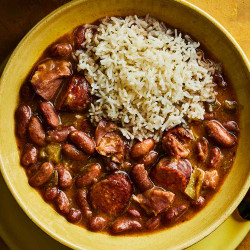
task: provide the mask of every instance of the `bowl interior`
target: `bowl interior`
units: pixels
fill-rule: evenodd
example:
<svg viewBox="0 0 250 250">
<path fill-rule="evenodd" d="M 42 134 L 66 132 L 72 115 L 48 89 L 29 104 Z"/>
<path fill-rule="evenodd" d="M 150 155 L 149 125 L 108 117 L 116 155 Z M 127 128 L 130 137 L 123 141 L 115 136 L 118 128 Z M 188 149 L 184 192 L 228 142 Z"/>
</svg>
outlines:
<svg viewBox="0 0 250 250">
<path fill-rule="evenodd" d="M 0 143 L 1 169 L 4 177 L 11 191 L 20 205 L 32 220 L 45 231 L 61 242 L 73 248 L 92 249 L 117 249 L 121 247 L 125 249 L 152 249 L 181 248 L 189 246 L 208 234 L 224 221 L 236 207 L 249 187 L 250 159 L 248 137 L 250 133 L 250 109 L 249 66 L 246 58 L 240 49 L 227 32 L 214 21 L 204 13 L 186 2 L 170 0 L 88 0 L 80 0 L 68 4 L 59 9 L 40 22 L 22 41 L 12 55 L 6 67 L 1 80 L 0 93 Z M 174 27 L 179 28 L 182 32 L 190 34 L 193 38 L 201 42 L 219 61 L 223 63 L 224 69 L 236 89 L 237 95 L 242 108 L 241 115 L 241 127 L 240 142 L 235 162 L 231 171 L 221 189 L 205 208 L 196 216 L 191 221 L 183 223 L 170 229 L 149 235 L 138 236 L 114 237 L 104 234 L 90 232 L 82 228 L 69 223 L 54 211 L 28 183 L 24 170 L 19 163 L 19 157 L 14 132 L 14 113 L 17 103 L 20 86 L 34 63 L 45 48 L 60 36 L 72 30 L 75 26 L 86 23 L 90 23 L 102 17 L 109 16 L 122 16 L 134 14 L 143 15 L 148 14 L 162 20 Z"/>
</svg>

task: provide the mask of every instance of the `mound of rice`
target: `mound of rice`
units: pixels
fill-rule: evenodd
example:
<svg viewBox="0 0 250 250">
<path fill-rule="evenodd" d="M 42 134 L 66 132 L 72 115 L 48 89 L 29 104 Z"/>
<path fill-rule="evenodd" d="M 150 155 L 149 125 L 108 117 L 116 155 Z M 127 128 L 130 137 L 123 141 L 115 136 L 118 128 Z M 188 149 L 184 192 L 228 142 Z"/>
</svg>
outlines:
<svg viewBox="0 0 250 250">
<path fill-rule="evenodd" d="M 165 129 L 169 129 L 179 124 L 185 124 L 189 121 L 204 119 L 204 102 L 213 102 L 217 93 L 213 90 L 215 85 L 212 80 L 216 65 L 208 60 L 204 60 L 201 51 L 197 50 L 199 43 L 191 40 L 188 36 L 184 36 L 176 30 L 167 28 L 164 24 L 148 16 L 141 18 L 134 16 L 128 16 L 124 19 L 114 17 L 103 19 L 93 35 L 90 29 L 85 34 L 86 40 L 83 45 L 86 49 L 76 52 L 78 63 L 78 71 L 83 70 L 92 87 L 92 92 L 97 98 L 90 108 L 90 118 L 93 123 L 97 123 L 100 119 L 105 118 L 117 122 L 123 135 L 129 139 L 136 138 L 140 140 L 151 137 L 159 141 L 162 133 Z"/>
</svg>

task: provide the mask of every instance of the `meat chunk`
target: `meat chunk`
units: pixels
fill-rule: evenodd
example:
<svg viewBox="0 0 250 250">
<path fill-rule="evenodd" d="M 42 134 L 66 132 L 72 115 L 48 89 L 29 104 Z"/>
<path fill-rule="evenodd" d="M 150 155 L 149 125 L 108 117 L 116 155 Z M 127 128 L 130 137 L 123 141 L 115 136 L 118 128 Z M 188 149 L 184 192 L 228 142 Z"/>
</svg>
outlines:
<svg viewBox="0 0 250 250">
<path fill-rule="evenodd" d="M 54 44 L 51 48 L 51 52 L 53 56 L 58 57 L 66 57 L 70 56 L 72 51 L 72 47 L 71 44 L 67 43 L 57 43 L 59 44 Z"/>
<path fill-rule="evenodd" d="M 31 114 L 32 114 L 30 107 L 27 105 L 21 105 L 23 106 L 19 106 L 16 112 L 16 129 L 17 133 L 20 138 L 24 138 L 26 134 L 29 122 L 31 118 Z"/>
<path fill-rule="evenodd" d="M 134 230 L 141 230 L 142 228 L 142 226 L 138 221 L 129 219 L 127 218 L 119 218 L 112 224 L 111 229 L 111 231 L 114 233 L 120 233 L 125 231 Z"/>
<path fill-rule="evenodd" d="M 117 125 L 111 122 L 103 120 L 102 120 L 98 123 L 95 133 L 95 140 L 97 145 L 99 145 L 101 141 L 102 138 L 107 134 L 118 130 L 118 129 Z"/>
<path fill-rule="evenodd" d="M 170 207 L 174 200 L 175 194 L 169 191 L 167 191 L 157 188 L 153 188 L 155 189 L 150 189 L 145 192 L 141 194 L 136 195 L 133 196 L 133 200 L 139 203 L 139 204 L 148 214 L 152 214 L 152 213 L 156 216 L 160 213 L 167 211 L 169 207 Z"/>
<path fill-rule="evenodd" d="M 147 171 L 145 169 L 143 164 L 135 164 L 132 169 L 130 174 L 133 181 L 139 189 L 143 192 L 149 189 L 153 188 L 154 185 L 153 184 L 149 178 L 148 175 Z"/>
<path fill-rule="evenodd" d="M 35 92 L 46 100 L 51 100 L 54 95 L 61 84 L 63 76 L 64 77 L 66 77 L 71 75 L 71 65 L 69 61 L 61 60 L 48 60 L 38 65 L 37 69 L 32 77 L 31 82 L 33 88 Z"/>
<path fill-rule="evenodd" d="M 151 139 L 146 139 L 133 145 L 133 146 L 130 151 L 132 158 L 136 159 L 141 158 L 151 151 L 154 148 L 155 144 L 154 140 L 150 138 Z"/>
<path fill-rule="evenodd" d="M 206 160 L 208 153 L 208 140 L 207 142 L 206 138 L 203 137 L 196 145 L 197 149 L 198 156 L 199 160 L 204 161 Z"/>
<path fill-rule="evenodd" d="M 82 111 L 86 111 L 89 107 L 92 100 L 91 91 L 91 87 L 87 81 L 83 76 L 73 76 L 69 84 L 66 89 L 62 92 L 58 98 L 57 102 L 56 107 L 59 110 Z"/>
<path fill-rule="evenodd" d="M 116 173 L 118 174 L 113 174 L 109 175 L 105 178 L 92 186 L 90 190 L 90 195 L 89 195 L 92 206 L 96 211 L 104 213 L 110 216 L 116 216 L 123 212 L 127 205 L 129 201 L 132 194 L 132 186 L 128 178 L 125 174 L 121 173 Z"/>
<path fill-rule="evenodd" d="M 101 174 L 101 166 L 99 164 L 95 163 L 96 164 L 91 165 L 87 172 L 77 177 L 76 182 L 75 182 L 77 187 L 80 188 L 86 187 L 90 185 L 94 182 L 97 181 Z"/>
<path fill-rule="evenodd" d="M 166 223 L 171 223 L 169 222 L 175 221 L 179 218 L 187 211 L 188 207 L 187 205 L 183 204 L 184 205 L 180 205 L 172 208 L 167 211 L 164 217 Z"/>
<path fill-rule="evenodd" d="M 51 126 L 53 127 L 57 127 L 59 125 L 60 121 L 58 116 L 53 107 L 51 103 L 47 102 L 41 102 L 40 105 L 41 110 L 45 118 L 47 123 Z"/>
<path fill-rule="evenodd" d="M 219 122 L 215 120 L 212 120 L 206 123 L 206 130 L 208 134 L 208 136 L 212 139 L 217 143 L 222 146 L 227 148 L 230 147 L 234 146 L 236 142 L 236 137 L 225 129 Z"/>
<path fill-rule="evenodd" d="M 217 186 L 219 181 L 219 175 L 217 171 L 218 170 L 212 170 L 208 171 L 205 171 L 205 174 L 203 183 L 203 187 L 206 188 L 216 189 Z"/>
<path fill-rule="evenodd" d="M 46 145 L 45 136 L 45 132 L 42 125 L 40 121 L 37 117 L 32 117 L 29 123 L 28 127 L 29 135 L 33 142 L 39 146 L 44 146 Z"/>
<path fill-rule="evenodd" d="M 190 179 L 192 171 L 192 167 L 190 162 L 188 160 L 184 159 L 170 161 L 168 158 L 162 158 L 153 170 L 152 169 L 151 175 L 153 179 L 154 180 L 155 180 L 157 184 L 165 188 L 171 187 L 178 190 L 183 191 L 185 190 Z"/>
<path fill-rule="evenodd" d="M 187 130 L 182 127 L 177 127 L 175 128 L 174 128 L 165 132 L 162 141 L 162 146 L 165 151 L 171 155 L 177 157 L 184 158 L 188 156 L 189 152 L 189 150 L 185 147 L 184 143 L 185 143 L 188 141 L 193 139 L 193 137 L 191 133 Z"/>
<path fill-rule="evenodd" d="M 46 133 L 46 141 L 49 142 L 59 143 L 64 142 L 67 140 L 68 136 L 72 131 L 77 130 L 72 126 L 63 126 L 62 128 L 53 130 L 48 130 Z"/>
</svg>

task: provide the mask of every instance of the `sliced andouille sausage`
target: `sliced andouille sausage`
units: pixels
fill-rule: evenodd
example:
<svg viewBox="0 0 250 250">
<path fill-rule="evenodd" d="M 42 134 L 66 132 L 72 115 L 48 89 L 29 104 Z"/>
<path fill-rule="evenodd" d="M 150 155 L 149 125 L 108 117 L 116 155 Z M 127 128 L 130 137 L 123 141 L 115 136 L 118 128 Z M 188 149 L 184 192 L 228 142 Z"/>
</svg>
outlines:
<svg viewBox="0 0 250 250">
<path fill-rule="evenodd" d="M 173 202 L 175 197 L 175 194 L 169 191 L 166 191 L 159 188 L 153 188 L 155 189 L 150 189 L 145 192 L 141 194 L 136 195 L 133 196 L 133 200 L 137 202 L 148 214 L 152 214 L 152 213 L 156 216 L 160 213 L 167 211 Z"/>
<path fill-rule="evenodd" d="M 83 174 L 77 177 L 75 183 L 78 188 L 81 188 L 86 187 L 97 181 L 101 174 L 101 167 L 98 163 L 94 163 L 96 164 L 91 165 L 87 171 Z"/>
<path fill-rule="evenodd" d="M 139 210 L 137 209 L 131 208 L 127 210 L 127 213 L 131 216 L 137 218 L 141 218 L 142 216 Z"/>
<path fill-rule="evenodd" d="M 19 137 L 24 138 L 26 134 L 29 122 L 31 118 L 32 113 L 31 108 L 27 105 L 22 105 L 21 107 L 20 105 L 16 111 L 16 130 Z"/>
<path fill-rule="evenodd" d="M 63 143 L 62 150 L 63 154 L 69 159 L 71 160 L 78 161 L 86 160 L 88 157 L 89 156 L 85 154 L 77 149 L 74 145 L 70 144 L 66 144 L 68 143 L 64 144 Z"/>
<path fill-rule="evenodd" d="M 220 161 L 221 157 L 221 152 L 219 148 L 217 147 L 215 147 L 211 149 L 210 152 L 209 161 L 208 163 L 210 168 L 216 168 L 218 165 Z"/>
<path fill-rule="evenodd" d="M 91 101 L 92 103 L 91 87 L 87 80 L 82 76 L 73 76 L 69 84 L 66 89 L 62 92 L 58 98 L 56 106 L 57 110 L 61 110 L 80 111 L 85 111 L 89 108 Z"/>
<path fill-rule="evenodd" d="M 59 125 L 60 121 L 58 116 L 53 107 L 51 103 L 47 102 L 41 102 L 40 104 L 40 108 L 45 118 L 47 123 L 51 126 L 55 128 L 56 127 Z"/>
<path fill-rule="evenodd" d="M 59 193 L 56 199 L 56 205 L 59 212 L 63 214 L 68 214 L 70 210 L 70 204 L 69 200 L 67 196 L 63 191 L 59 191 Z"/>
<path fill-rule="evenodd" d="M 44 199 L 47 201 L 51 201 L 55 200 L 58 194 L 58 189 L 55 185 L 54 187 L 47 187 L 44 192 Z"/>
<path fill-rule="evenodd" d="M 182 191 L 184 191 L 190 179 L 192 171 L 192 166 L 190 162 L 188 160 L 184 159 L 170 161 L 168 158 L 162 158 L 156 166 L 151 172 L 151 177 L 155 180 L 157 184 L 165 188 L 170 187 Z"/>
<path fill-rule="evenodd" d="M 49 162 L 44 162 L 39 169 L 29 180 L 29 184 L 34 187 L 38 187 L 42 185 L 48 181 L 52 175 L 54 170 L 53 164 Z"/>
<path fill-rule="evenodd" d="M 105 168 L 107 171 L 111 171 L 110 172 L 119 170 L 120 166 L 116 163 L 111 160 L 110 158 L 104 156 L 102 157 L 104 164 Z"/>
<path fill-rule="evenodd" d="M 180 206 L 173 207 L 166 212 L 164 216 L 164 220 L 166 224 L 167 223 L 177 220 L 179 218 L 188 210 L 188 206 L 184 204 L 182 205 L 178 205 Z"/>
<path fill-rule="evenodd" d="M 199 160 L 204 161 L 206 160 L 208 153 L 208 140 L 207 142 L 206 138 L 203 137 L 196 145 L 197 149 L 198 156 Z"/>
<path fill-rule="evenodd" d="M 145 168 L 150 167 L 157 161 L 158 157 L 158 153 L 155 151 L 151 151 L 147 153 L 139 162 L 140 164 L 144 164 Z"/>
<path fill-rule="evenodd" d="M 67 140 L 68 136 L 72 131 L 77 130 L 72 126 L 63 126 L 63 127 L 59 129 L 49 130 L 46 133 L 46 141 L 49 142 L 59 143 L 64 142 Z"/>
<path fill-rule="evenodd" d="M 110 174 L 105 178 L 93 185 L 90 189 L 89 198 L 90 196 L 90 201 L 92 206 L 97 212 L 101 212 L 111 216 L 115 216 L 123 212 L 127 205 L 129 201 L 132 194 L 132 186 L 128 178 L 125 174 L 121 173 L 117 173 L 115 174 Z"/>
<path fill-rule="evenodd" d="M 93 154 L 95 151 L 95 142 L 85 133 L 83 131 L 75 130 L 76 131 L 72 131 L 69 136 L 70 140 L 78 147 L 83 150 L 86 154 Z"/>
<path fill-rule="evenodd" d="M 155 142 L 154 139 L 150 138 L 149 138 L 135 144 L 133 146 L 131 149 L 130 153 L 132 157 L 132 158 L 136 159 L 141 158 L 151 151 L 154 147 L 155 146 Z"/>
<path fill-rule="evenodd" d="M 236 137 L 225 129 L 219 122 L 215 120 L 212 120 L 206 123 L 206 130 L 208 134 L 209 137 L 215 141 L 215 142 L 224 147 L 231 147 L 235 145 L 236 141 Z"/>
<path fill-rule="evenodd" d="M 69 211 L 69 213 L 67 215 L 67 220 L 72 223 L 76 223 L 80 221 L 81 219 L 81 211 L 77 209 L 73 208 L 72 207 Z"/>
<path fill-rule="evenodd" d="M 32 144 L 28 143 L 24 146 L 21 158 L 21 164 L 26 167 L 27 166 L 31 164 L 33 164 L 37 162 L 37 158 L 38 152 L 37 148 Z"/>
<path fill-rule="evenodd" d="M 137 230 L 141 230 L 142 229 L 142 225 L 138 221 L 126 218 L 119 218 L 112 224 L 111 229 L 112 233 L 120 233 L 126 231 L 133 230 L 133 231 Z"/>
<path fill-rule="evenodd" d="M 61 188 L 67 188 L 71 186 L 72 184 L 72 177 L 69 171 L 61 164 L 57 164 L 55 167 L 55 169 L 56 169 L 58 173 L 58 178 L 59 176 L 58 181 L 60 183 L 58 183 Z"/>
<path fill-rule="evenodd" d="M 223 122 L 223 124 L 222 124 L 224 128 L 225 128 L 229 131 L 233 132 L 237 132 L 235 133 L 239 132 L 239 128 L 238 124 L 234 121 L 225 121 L 227 122 Z"/>
<path fill-rule="evenodd" d="M 78 191 L 77 189 L 75 200 L 76 198 L 76 202 L 81 211 L 84 218 L 91 218 L 92 216 L 92 212 L 89 204 L 87 198 L 87 194 L 88 194 L 86 189 L 79 189 Z"/>
<path fill-rule="evenodd" d="M 99 145 L 101 141 L 102 138 L 108 133 L 114 132 L 118 130 L 118 128 L 116 124 L 105 120 L 101 120 L 101 122 L 100 120 L 95 131 L 95 139 L 96 145 Z"/>
<path fill-rule="evenodd" d="M 162 140 L 162 146 L 165 151 L 171 155 L 176 157 L 177 156 L 183 158 L 187 157 L 189 153 L 189 150 L 185 147 L 184 143 L 185 143 L 188 141 L 193 139 L 193 137 L 191 133 L 187 130 L 182 127 L 176 127 L 174 128 L 169 130 L 164 133 Z"/>
<path fill-rule="evenodd" d="M 37 69 L 32 77 L 31 82 L 33 88 L 35 92 L 46 100 L 48 101 L 51 100 L 55 93 L 56 93 L 62 82 L 62 77 L 66 77 L 71 75 L 71 64 L 69 61 L 61 60 L 52 60 L 50 59 L 43 62 L 39 64 Z"/>
<path fill-rule="evenodd" d="M 139 189 L 143 192 L 149 189 L 153 188 L 154 185 L 153 184 L 150 179 L 146 170 L 143 164 L 137 164 L 135 165 L 134 165 L 130 173 L 132 180 Z"/>
<path fill-rule="evenodd" d="M 90 219 L 88 228 L 92 231 L 97 232 L 97 231 L 101 231 L 106 227 L 107 223 L 107 219 L 101 216 L 95 216 Z"/>
<path fill-rule="evenodd" d="M 77 50 L 81 50 L 82 48 L 82 44 L 85 40 L 85 38 L 86 26 L 84 25 L 80 26 L 74 31 L 74 41 L 75 47 Z"/>
<path fill-rule="evenodd" d="M 146 221 L 145 226 L 145 228 L 149 230 L 153 230 L 159 227 L 161 223 L 161 217 L 159 216 L 155 216 Z"/>
<path fill-rule="evenodd" d="M 210 171 L 205 171 L 205 174 L 203 183 L 203 187 L 206 188 L 216 189 L 217 186 L 219 181 L 219 175 L 217 170 L 208 170 Z"/>
<path fill-rule="evenodd" d="M 67 43 L 57 43 L 59 44 L 54 44 L 51 48 L 50 50 L 53 56 L 58 57 L 66 57 L 70 56 L 72 52 L 72 48 L 71 44 Z"/>
<path fill-rule="evenodd" d="M 36 117 L 32 117 L 30 120 L 28 127 L 29 135 L 32 141 L 39 146 L 44 146 L 46 145 L 45 136 L 45 132 L 43 128 L 42 124 L 38 118 Z"/>
</svg>

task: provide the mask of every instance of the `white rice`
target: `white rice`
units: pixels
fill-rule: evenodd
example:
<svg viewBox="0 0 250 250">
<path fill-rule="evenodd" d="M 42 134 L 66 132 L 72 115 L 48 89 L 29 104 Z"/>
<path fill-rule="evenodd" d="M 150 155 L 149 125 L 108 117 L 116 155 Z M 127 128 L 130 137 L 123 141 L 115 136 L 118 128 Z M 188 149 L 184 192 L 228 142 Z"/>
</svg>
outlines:
<svg viewBox="0 0 250 250">
<path fill-rule="evenodd" d="M 162 23 L 148 16 L 141 18 L 134 16 L 128 16 L 124 19 L 114 17 L 103 19 L 97 29 L 95 35 L 90 32 L 86 32 L 86 40 L 83 45 L 87 49 L 75 52 L 78 60 L 78 71 L 84 70 L 86 76 L 92 87 L 92 92 L 97 98 L 90 108 L 90 118 L 93 123 L 97 123 L 100 119 L 105 118 L 121 124 L 120 130 L 126 138 L 131 139 L 136 138 L 140 140 L 151 137 L 159 141 L 163 131 L 179 124 L 185 124 L 189 121 L 204 119 L 204 102 L 211 102 L 215 100 L 216 93 L 212 79 L 216 66 L 212 61 L 204 60 L 202 54 L 198 49 L 199 43 L 191 40 L 189 36 L 184 36 L 176 30 L 168 28 Z"/>
</svg>

